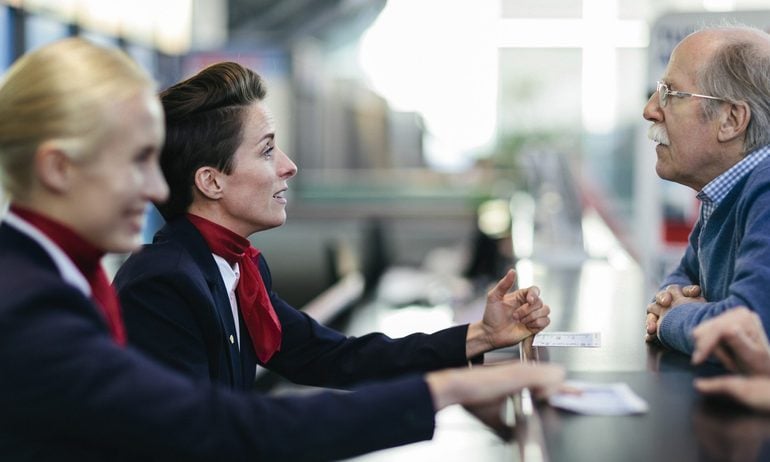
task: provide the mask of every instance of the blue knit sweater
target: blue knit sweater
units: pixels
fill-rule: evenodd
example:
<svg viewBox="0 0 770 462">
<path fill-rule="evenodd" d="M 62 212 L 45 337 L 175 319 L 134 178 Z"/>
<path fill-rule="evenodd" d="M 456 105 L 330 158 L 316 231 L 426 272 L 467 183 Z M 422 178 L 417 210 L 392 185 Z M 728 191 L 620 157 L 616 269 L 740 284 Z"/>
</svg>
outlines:
<svg viewBox="0 0 770 462">
<path fill-rule="evenodd" d="M 754 169 L 736 184 L 715 210 L 703 228 L 700 222 L 696 223 L 689 238 L 689 245 L 678 267 L 663 282 L 661 289 L 671 284 L 685 285 L 698 284 L 707 302 L 688 303 L 672 309 L 664 317 L 659 330 L 659 338 L 665 346 L 690 354 L 693 350 L 692 329 L 700 323 L 739 305 L 744 305 L 758 313 L 767 332 L 770 332 L 770 157 L 759 163 Z"/>
</svg>

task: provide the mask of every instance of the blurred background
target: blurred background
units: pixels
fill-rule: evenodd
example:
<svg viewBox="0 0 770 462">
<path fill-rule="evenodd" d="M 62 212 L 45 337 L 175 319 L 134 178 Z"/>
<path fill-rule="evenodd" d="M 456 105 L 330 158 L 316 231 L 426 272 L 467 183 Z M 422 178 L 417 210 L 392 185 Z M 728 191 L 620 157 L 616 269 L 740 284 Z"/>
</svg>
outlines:
<svg viewBox="0 0 770 462">
<path fill-rule="evenodd" d="M 606 239 L 618 241 L 625 252 L 617 263 L 638 265 L 650 290 L 679 255 L 698 210 L 694 192 L 660 181 L 654 173 L 655 153 L 641 114 L 674 44 L 698 26 L 728 22 L 742 22 L 769 29 L 770 6 L 763 0 L 106 0 L 0 0 L 0 69 L 6 69 L 20 54 L 56 39 L 75 34 L 123 48 L 153 74 L 162 89 L 213 62 L 233 59 L 252 68 L 268 79 L 268 103 L 277 118 L 278 144 L 299 165 L 299 174 L 291 181 L 287 224 L 252 237 L 269 259 L 277 289 L 287 301 L 302 307 L 352 272 L 361 276 L 369 291 L 389 268 L 416 268 L 482 282 L 502 274 L 502 269 L 523 258 L 568 259 L 590 258 L 593 250 L 584 245 L 587 215 L 607 229 Z M 147 240 L 161 223 L 151 210 Z M 408 273 L 401 280 L 422 284 Z M 532 280 L 520 269 L 521 284 Z"/>
</svg>

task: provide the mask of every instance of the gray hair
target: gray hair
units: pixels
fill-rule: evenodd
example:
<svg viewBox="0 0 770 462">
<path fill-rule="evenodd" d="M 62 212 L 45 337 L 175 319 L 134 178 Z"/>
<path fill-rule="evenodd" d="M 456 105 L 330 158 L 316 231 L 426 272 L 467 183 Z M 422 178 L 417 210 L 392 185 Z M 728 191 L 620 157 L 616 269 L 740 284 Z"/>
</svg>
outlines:
<svg viewBox="0 0 770 462">
<path fill-rule="evenodd" d="M 770 36 L 761 30 L 747 26 L 731 26 L 717 29 L 729 29 L 737 33 L 725 34 L 724 43 L 713 55 L 711 60 L 702 67 L 698 76 L 698 83 L 701 89 L 708 94 L 722 97 L 730 101 L 743 101 L 747 103 L 752 114 L 746 132 L 744 143 L 744 154 L 770 143 Z M 705 114 L 710 118 L 715 116 L 720 103 L 716 101 L 704 99 L 702 103 Z"/>
</svg>

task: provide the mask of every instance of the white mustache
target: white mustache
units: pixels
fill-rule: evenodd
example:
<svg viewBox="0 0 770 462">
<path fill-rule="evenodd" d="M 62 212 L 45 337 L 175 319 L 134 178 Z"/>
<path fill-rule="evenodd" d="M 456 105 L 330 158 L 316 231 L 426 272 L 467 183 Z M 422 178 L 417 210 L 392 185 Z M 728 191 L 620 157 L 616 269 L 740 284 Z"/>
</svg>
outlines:
<svg viewBox="0 0 770 462">
<path fill-rule="evenodd" d="M 668 146 L 670 142 L 666 128 L 661 124 L 656 123 L 650 126 L 648 130 L 648 138 L 653 141 L 660 144 Z"/>
</svg>

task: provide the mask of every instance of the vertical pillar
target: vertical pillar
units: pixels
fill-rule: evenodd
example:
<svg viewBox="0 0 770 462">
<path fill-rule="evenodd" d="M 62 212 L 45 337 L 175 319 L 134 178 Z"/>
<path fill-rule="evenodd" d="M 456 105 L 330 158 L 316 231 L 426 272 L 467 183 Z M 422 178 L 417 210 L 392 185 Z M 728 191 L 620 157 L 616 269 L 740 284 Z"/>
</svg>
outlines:
<svg viewBox="0 0 770 462">
<path fill-rule="evenodd" d="M 11 63 L 25 53 L 27 47 L 26 40 L 26 12 L 20 8 L 13 7 L 9 9 L 9 17 L 11 48 Z"/>
</svg>

